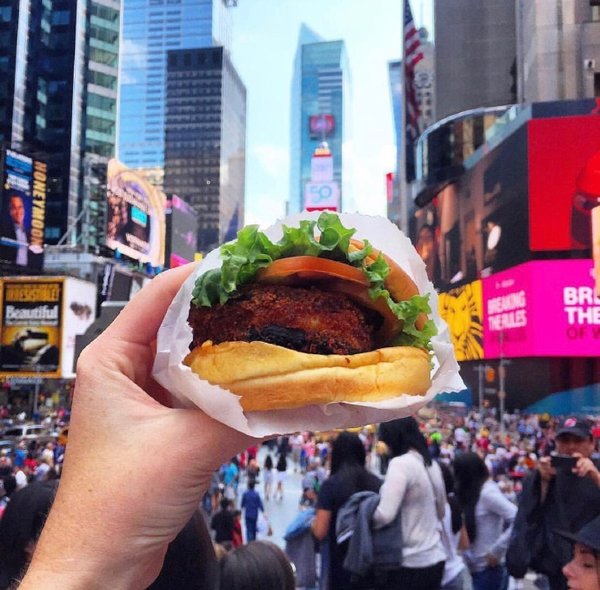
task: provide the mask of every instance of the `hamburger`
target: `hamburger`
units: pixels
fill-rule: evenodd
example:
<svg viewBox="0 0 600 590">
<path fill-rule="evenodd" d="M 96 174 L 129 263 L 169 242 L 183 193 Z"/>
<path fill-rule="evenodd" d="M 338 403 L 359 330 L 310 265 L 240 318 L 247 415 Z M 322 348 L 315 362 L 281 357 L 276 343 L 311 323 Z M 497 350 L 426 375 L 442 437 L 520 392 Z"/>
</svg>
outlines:
<svg viewBox="0 0 600 590">
<path fill-rule="evenodd" d="M 298 227 L 283 226 L 283 238 L 274 243 L 254 225 L 239 230 L 236 240 L 220 247 L 222 265 L 201 275 L 195 283 L 188 319 L 194 337 L 184 363 L 203 379 L 241 396 L 240 403 L 245 411 L 270 410 L 336 402 L 372 402 L 404 394 L 424 395 L 430 384 L 431 354 L 430 339 L 437 331 L 429 315 L 428 295 L 419 294 L 417 286 L 400 266 L 365 240 L 353 239 L 355 230 L 344 226 L 336 214 L 325 212 L 316 220 L 301 220 Z"/>
</svg>

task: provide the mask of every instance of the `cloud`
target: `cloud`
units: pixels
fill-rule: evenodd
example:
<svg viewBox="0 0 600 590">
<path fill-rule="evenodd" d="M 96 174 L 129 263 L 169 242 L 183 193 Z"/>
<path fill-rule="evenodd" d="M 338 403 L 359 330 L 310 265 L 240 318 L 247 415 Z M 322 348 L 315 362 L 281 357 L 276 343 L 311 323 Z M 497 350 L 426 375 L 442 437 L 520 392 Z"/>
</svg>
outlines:
<svg viewBox="0 0 600 590">
<path fill-rule="evenodd" d="M 266 144 L 256 146 L 251 149 L 251 154 L 266 173 L 275 178 L 286 178 L 289 173 L 289 154 L 288 150 L 276 145 Z"/>
</svg>

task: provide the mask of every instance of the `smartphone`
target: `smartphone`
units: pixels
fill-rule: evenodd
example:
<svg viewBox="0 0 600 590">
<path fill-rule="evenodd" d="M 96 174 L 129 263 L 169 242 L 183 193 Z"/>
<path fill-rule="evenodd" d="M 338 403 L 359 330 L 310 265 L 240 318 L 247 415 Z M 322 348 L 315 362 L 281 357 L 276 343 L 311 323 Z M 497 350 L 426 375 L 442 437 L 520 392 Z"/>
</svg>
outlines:
<svg viewBox="0 0 600 590">
<path fill-rule="evenodd" d="M 551 455 L 551 463 L 554 468 L 558 470 L 564 470 L 570 472 L 575 466 L 577 462 L 578 458 L 570 455 L 562 454 L 556 454 Z"/>
</svg>

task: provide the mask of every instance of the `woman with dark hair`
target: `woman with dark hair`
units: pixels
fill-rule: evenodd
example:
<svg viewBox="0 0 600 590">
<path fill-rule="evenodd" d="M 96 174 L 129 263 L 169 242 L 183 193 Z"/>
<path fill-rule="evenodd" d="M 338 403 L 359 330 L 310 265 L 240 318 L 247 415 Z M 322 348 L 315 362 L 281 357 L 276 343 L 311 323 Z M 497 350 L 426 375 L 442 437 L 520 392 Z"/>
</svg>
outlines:
<svg viewBox="0 0 600 590">
<path fill-rule="evenodd" d="M 563 567 L 563 573 L 567 579 L 569 588 L 581 590 L 600 590 L 600 516 L 587 524 L 575 534 L 565 533 L 560 533 L 565 537 L 574 542 L 573 559 Z"/>
<path fill-rule="evenodd" d="M 264 492 L 265 500 L 268 502 L 272 493 L 273 473 L 273 461 L 271 455 L 267 453 L 264 463 L 264 475 L 263 473 L 264 481 Z"/>
<path fill-rule="evenodd" d="M 0 589 L 12 587 L 15 582 L 20 579 L 25 572 L 33 554 L 39 536 L 54 499 L 57 481 L 49 482 L 34 482 L 22 489 L 14 492 L 11 496 L 11 500 L 7 505 L 0 523 Z"/>
<path fill-rule="evenodd" d="M 294 590 L 295 586 L 293 567 L 284 552 L 278 547 L 272 543 L 263 541 L 254 541 L 240 547 L 225 555 L 221 562 L 221 574 L 220 589 L 225 590 L 255 590 L 259 588 L 263 590 Z"/>
<path fill-rule="evenodd" d="M 495 482 L 490 479 L 488 470 L 483 460 L 475 453 L 465 453 L 458 456 L 454 463 L 454 473 L 457 498 L 464 513 L 465 523 L 470 545 L 464 553 L 465 560 L 471 572 L 474 590 L 505 590 L 508 585 L 508 573 L 504 564 L 504 560 L 510 537 L 511 530 L 517 509 L 502 493 Z"/>
<path fill-rule="evenodd" d="M 280 453 L 276 466 L 277 476 L 277 484 L 276 489 L 274 495 L 274 499 L 277 500 L 278 495 L 280 500 L 283 500 L 284 490 L 284 483 L 286 478 L 287 472 L 287 461 L 285 453 Z"/>
<path fill-rule="evenodd" d="M 329 550 L 329 567 L 325 569 L 328 580 L 328 590 L 346 589 L 356 587 L 351 584 L 350 574 L 344 570 L 343 565 L 348 546 L 348 541 L 337 544 L 335 530 L 337 513 L 340 508 L 354 493 L 362 491 L 378 491 L 381 484 L 380 480 L 365 468 L 366 455 L 364 446 L 357 435 L 347 432 L 341 432 L 333 442 L 331 456 L 331 476 L 323 482 L 318 495 L 316 516 L 312 526 L 313 535 L 321 541 L 327 538 L 327 546 Z"/>
<path fill-rule="evenodd" d="M 441 470 L 437 463 L 432 463 L 426 442 L 415 419 L 409 417 L 381 424 L 379 437 L 388 447 L 392 456 L 380 494 L 380 502 L 373 515 L 373 524 L 377 529 L 388 525 L 400 514 L 402 533 L 402 568 L 389 572 L 385 588 L 392 589 L 418 588 L 422 590 L 438 589 L 441 583 L 446 555 L 439 532 L 439 522 L 444 516 L 446 497 Z"/>
</svg>

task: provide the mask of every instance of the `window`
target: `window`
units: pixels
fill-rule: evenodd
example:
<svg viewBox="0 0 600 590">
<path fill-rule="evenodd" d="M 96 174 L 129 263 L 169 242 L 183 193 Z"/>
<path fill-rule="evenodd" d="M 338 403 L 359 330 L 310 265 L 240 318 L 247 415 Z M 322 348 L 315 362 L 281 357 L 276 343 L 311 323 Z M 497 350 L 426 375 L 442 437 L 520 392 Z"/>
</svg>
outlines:
<svg viewBox="0 0 600 590">
<path fill-rule="evenodd" d="M 51 25 L 68 25 L 70 21 L 70 11 L 66 10 L 58 11 L 53 11 L 51 14 Z"/>
</svg>

